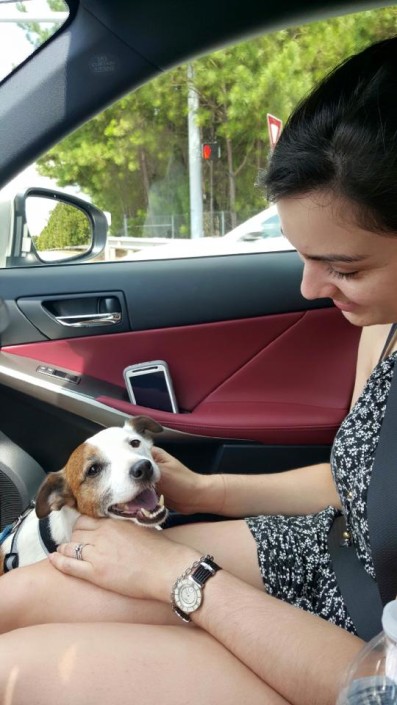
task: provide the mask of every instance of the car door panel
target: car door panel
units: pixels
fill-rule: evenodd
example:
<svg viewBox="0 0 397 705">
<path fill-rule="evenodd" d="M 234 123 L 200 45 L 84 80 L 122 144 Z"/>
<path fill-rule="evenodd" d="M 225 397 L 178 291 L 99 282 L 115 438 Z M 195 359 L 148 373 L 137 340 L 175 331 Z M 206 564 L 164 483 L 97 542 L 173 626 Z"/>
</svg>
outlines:
<svg viewBox="0 0 397 705">
<path fill-rule="evenodd" d="M 3 347 L 3 351 L 34 359 L 73 370 L 80 374 L 88 374 L 124 389 L 123 369 L 129 365 L 157 358 L 166 360 L 170 368 L 180 408 L 189 413 L 202 401 L 243 366 L 248 363 L 299 321 L 305 314 L 295 313 L 233 321 L 156 329 L 110 335 L 98 335 L 94 338 L 82 337 L 72 340 L 68 339 Z"/>
<path fill-rule="evenodd" d="M 169 365 L 179 405 L 185 413 L 175 415 L 151 409 L 150 414 L 170 428 L 203 435 L 282 443 L 329 443 L 348 407 L 355 364 L 355 347 L 358 331 L 347 323 L 336 308 L 210 324 L 117 334 L 5 347 L 3 351 L 46 363 L 52 368 L 65 369 L 115 387 L 110 394 L 98 384 L 96 401 L 128 414 L 144 412 L 128 403 L 124 388 L 122 372 L 127 365 L 156 358 L 165 359 Z M 347 352 L 343 356 L 337 355 L 342 344 Z"/>
<path fill-rule="evenodd" d="M 220 348 L 214 347 L 215 366 L 211 364 L 212 331 L 208 327 L 200 342 L 191 339 L 184 329 L 178 330 L 180 340 L 186 332 L 187 350 L 176 345 L 175 353 L 167 347 L 167 361 L 173 374 L 177 397 L 186 413 L 178 415 L 155 411 L 150 413 L 163 424 L 181 431 L 225 438 L 233 438 L 280 444 L 301 443 L 331 443 L 337 429 L 348 408 L 354 374 L 357 333 L 335 309 L 324 311 L 311 311 L 302 315 L 270 317 L 224 324 L 226 329 L 233 328 L 233 338 L 240 341 L 241 356 L 228 372 L 227 364 L 221 365 L 222 356 L 228 356 L 229 343 L 226 339 Z M 254 323 L 258 332 L 256 342 L 264 339 L 268 325 L 271 331 L 275 323 L 285 322 L 285 328 L 253 351 L 245 344 L 246 323 Z M 97 400 L 127 413 L 133 411 L 129 402 L 102 396 Z M 196 402 L 182 393 L 197 385 L 201 398 Z M 347 354 L 338 357 L 337 349 L 343 340 Z M 189 344 L 195 347 L 193 355 L 189 357 Z M 215 383 L 216 361 L 218 363 L 219 375 Z M 166 352 L 159 344 L 155 349 Z M 310 342 L 318 339 L 317 346 Z M 140 348 L 133 345 L 134 353 Z M 196 329 L 196 335 L 204 332 Z M 332 330 L 332 340 L 328 337 Z M 151 340 L 156 339 L 156 331 Z"/>
<path fill-rule="evenodd" d="M 7 270 L 0 284 L 3 307 L 0 364 L 0 382 L 15 391 L 14 402 L 18 407 L 24 394 L 35 400 L 35 404 L 52 406 L 72 416 L 85 433 L 87 425 L 120 423 L 126 414 L 149 413 L 168 428 L 162 442 L 190 457 L 194 450 L 194 461 L 207 467 L 239 466 L 242 449 L 251 448 L 251 468 L 284 464 L 285 449 L 300 448 L 301 462 L 324 455 L 348 406 L 354 375 L 354 364 L 359 334 L 329 302 L 306 302 L 298 292 L 302 266 L 295 252 L 287 253 L 174 261 L 61 266 L 24 270 L 18 284 L 7 282 Z M 169 365 L 179 404 L 184 413 L 172 414 L 131 406 L 124 389 L 122 371 L 127 365 L 152 359 L 165 359 Z M 47 302 L 61 302 L 61 313 L 78 315 L 87 311 L 75 303 L 114 298 L 115 293 L 122 309 L 124 332 L 116 325 L 94 325 L 78 331 L 60 324 Z M 80 376 L 78 384 L 40 372 L 40 365 Z"/>
<path fill-rule="evenodd" d="M 39 331 L 48 339 L 67 338 L 84 335 L 97 335 L 98 328 L 111 331 L 114 325 L 117 332 L 128 330 L 129 324 L 125 301 L 123 293 L 118 291 L 105 291 L 87 295 L 80 294 L 61 296 L 19 297 L 17 303 L 20 310 Z"/>
<path fill-rule="evenodd" d="M 271 253 L 152 261 L 74 264 L 2 270 L 0 281 L 0 300 L 3 304 L 0 314 L 1 346 L 43 340 L 43 334 L 35 327 L 23 331 L 23 339 L 18 330 L 29 322 L 35 326 L 35 318 L 45 302 L 82 297 L 98 297 L 120 291 L 125 299 L 128 316 L 128 328 L 134 331 L 239 319 L 279 313 L 299 312 L 329 306 L 329 301 L 311 302 L 304 300 L 299 291 L 302 267 L 296 252 Z M 62 338 L 74 337 L 74 333 L 59 325 Z M 101 325 L 90 330 L 91 334 L 101 333 Z M 30 312 L 25 310 L 29 301 L 33 304 Z"/>
</svg>

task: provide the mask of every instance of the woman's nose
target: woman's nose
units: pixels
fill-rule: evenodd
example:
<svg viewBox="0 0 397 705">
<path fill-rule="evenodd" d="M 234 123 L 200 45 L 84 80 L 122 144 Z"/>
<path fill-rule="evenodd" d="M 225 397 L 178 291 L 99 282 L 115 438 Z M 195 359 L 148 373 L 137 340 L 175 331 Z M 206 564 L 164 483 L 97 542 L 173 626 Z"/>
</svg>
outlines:
<svg viewBox="0 0 397 705">
<path fill-rule="evenodd" d="M 304 266 L 301 285 L 301 292 L 304 297 L 309 300 L 321 298 L 332 298 L 335 296 L 336 288 L 334 284 L 330 282 L 326 272 L 321 264 L 316 262 L 311 263 L 305 263 Z"/>
</svg>

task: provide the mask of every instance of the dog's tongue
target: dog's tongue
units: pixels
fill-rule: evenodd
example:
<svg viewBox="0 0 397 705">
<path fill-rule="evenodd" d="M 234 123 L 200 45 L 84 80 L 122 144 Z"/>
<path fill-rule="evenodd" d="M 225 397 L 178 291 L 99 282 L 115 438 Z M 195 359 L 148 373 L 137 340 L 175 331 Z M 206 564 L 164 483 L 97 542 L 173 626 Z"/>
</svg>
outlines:
<svg viewBox="0 0 397 705">
<path fill-rule="evenodd" d="M 167 510 L 164 505 L 164 496 L 158 497 L 154 488 L 149 487 L 136 496 L 134 499 L 127 502 L 112 505 L 109 510 L 110 513 L 120 517 L 133 520 L 138 524 L 144 526 L 155 526 L 159 527 L 165 520 L 167 516 Z"/>
<path fill-rule="evenodd" d="M 154 489 L 148 488 L 143 491 L 138 495 L 131 501 L 126 504 L 130 511 L 135 510 L 142 508 L 146 509 L 150 511 L 155 509 L 158 502 L 158 498 Z"/>
</svg>

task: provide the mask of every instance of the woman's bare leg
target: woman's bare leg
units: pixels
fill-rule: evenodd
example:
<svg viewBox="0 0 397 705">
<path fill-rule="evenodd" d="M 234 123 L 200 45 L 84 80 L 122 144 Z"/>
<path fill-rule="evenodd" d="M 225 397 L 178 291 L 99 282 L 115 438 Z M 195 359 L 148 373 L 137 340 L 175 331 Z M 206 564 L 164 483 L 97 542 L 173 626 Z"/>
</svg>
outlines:
<svg viewBox="0 0 397 705">
<path fill-rule="evenodd" d="M 180 627 L 107 624 L 62 624 L 37 626 L 14 631 L 0 637 L 0 701 L 2 705 L 68 705 L 125 705 L 136 701 L 141 705 L 187 703 L 195 705 L 289 705 L 286 701 L 272 690 L 214 639 L 198 629 L 191 630 Z"/>
<path fill-rule="evenodd" d="M 120 622 L 179 625 L 179 620 L 173 613 L 169 605 L 141 600 L 136 600 L 105 591 L 93 585 L 62 574 L 50 565 L 47 560 L 34 565 L 13 571 L 0 578 L 0 605 L 8 606 L 0 611 L 0 633 L 26 626 L 56 622 Z M 179 543 L 190 545 L 203 553 L 213 553 L 218 563 L 230 572 L 262 590 L 262 582 L 257 562 L 255 541 L 244 521 L 222 522 L 190 524 L 166 530 L 169 537 Z"/>
<path fill-rule="evenodd" d="M 47 560 L 34 565 L 16 570 L 0 577 L 0 634 L 19 628 L 32 625 L 59 622 L 94 622 L 103 621 L 157 624 L 178 624 L 180 620 L 174 615 L 169 605 L 142 600 L 135 600 L 104 590 L 86 582 L 64 575 L 51 566 Z"/>
</svg>

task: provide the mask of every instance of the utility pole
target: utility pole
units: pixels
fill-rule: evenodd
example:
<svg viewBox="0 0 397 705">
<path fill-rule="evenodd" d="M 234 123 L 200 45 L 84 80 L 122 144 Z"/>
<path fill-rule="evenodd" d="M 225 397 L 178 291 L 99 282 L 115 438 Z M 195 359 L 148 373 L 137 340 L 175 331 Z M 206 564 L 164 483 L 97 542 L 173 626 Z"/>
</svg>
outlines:
<svg viewBox="0 0 397 705">
<path fill-rule="evenodd" d="M 192 65 L 188 64 L 187 70 L 188 92 L 188 135 L 189 169 L 190 201 L 190 237 L 193 239 L 203 237 L 204 233 L 203 224 L 203 211 L 202 178 L 201 147 L 200 131 L 198 127 L 196 118 L 199 105 L 199 98 L 196 90 L 194 86 L 194 71 Z"/>
</svg>

